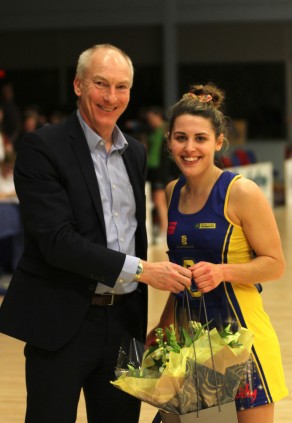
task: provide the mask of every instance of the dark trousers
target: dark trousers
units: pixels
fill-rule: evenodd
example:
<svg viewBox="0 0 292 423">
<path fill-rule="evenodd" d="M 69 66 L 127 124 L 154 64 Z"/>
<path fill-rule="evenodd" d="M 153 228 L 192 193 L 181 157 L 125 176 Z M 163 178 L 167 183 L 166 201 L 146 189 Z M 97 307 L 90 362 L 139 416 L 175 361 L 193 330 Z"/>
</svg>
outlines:
<svg viewBox="0 0 292 423">
<path fill-rule="evenodd" d="M 143 319 L 141 315 L 142 303 L 141 293 L 135 292 L 115 305 L 102 307 L 98 306 L 91 306 L 78 332 L 72 340 L 60 350 L 52 352 L 43 350 L 27 344 L 25 348 L 26 366 L 27 402 L 26 423 L 72 423 L 76 421 L 77 410 L 80 393 L 83 387 L 86 406 L 88 423 L 139 423 L 140 401 L 112 386 L 109 382 L 116 379 L 114 371 L 117 361 L 120 345 L 126 342 L 132 338 L 141 339 L 141 323 Z"/>
</svg>

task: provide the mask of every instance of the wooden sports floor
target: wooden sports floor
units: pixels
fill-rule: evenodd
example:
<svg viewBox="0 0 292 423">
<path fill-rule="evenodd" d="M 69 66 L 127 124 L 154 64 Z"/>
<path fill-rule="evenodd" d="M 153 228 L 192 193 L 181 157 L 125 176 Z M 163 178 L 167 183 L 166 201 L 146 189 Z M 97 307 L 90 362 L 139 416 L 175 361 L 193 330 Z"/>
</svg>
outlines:
<svg viewBox="0 0 292 423">
<path fill-rule="evenodd" d="M 292 277 L 292 207 L 279 207 L 275 209 L 275 213 L 282 239 L 283 247 L 286 258 L 287 268 L 284 276 L 278 281 L 274 281 L 264 284 L 263 296 L 265 307 L 277 332 L 281 346 L 284 369 L 290 395 L 276 405 L 275 423 L 292 423 L 292 287 L 291 283 Z M 4 335 L 0 334 L 0 423 L 20 423 L 24 422 L 25 402 L 26 398 L 24 376 L 23 343 L 15 340 Z M 167 297 L 166 293 L 150 289 L 149 298 L 149 329 L 157 322 Z M 150 247 L 149 253 L 149 259 L 153 261 L 159 261 L 166 258 L 164 245 Z M 143 403 L 140 423 L 151 423 L 156 411 L 153 407 Z M 77 423 L 86 423 L 86 417 L 83 396 L 79 404 Z"/>
</svg>

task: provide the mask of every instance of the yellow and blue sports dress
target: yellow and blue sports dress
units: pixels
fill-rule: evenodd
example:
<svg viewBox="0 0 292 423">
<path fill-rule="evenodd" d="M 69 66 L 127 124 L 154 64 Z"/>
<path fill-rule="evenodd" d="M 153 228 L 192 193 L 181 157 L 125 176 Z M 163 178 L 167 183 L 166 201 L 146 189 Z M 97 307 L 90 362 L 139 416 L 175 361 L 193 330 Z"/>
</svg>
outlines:
<svg viewBox="0 0 292 423">
<path fill-rule="evenodd" d="M 263 308 L 260 285 L 250 284 L 231 283 L 227 281 L 221 283 L 217 288 L 204 295 L 206 305 L 208 321 L 212 320 L 212 324 L 220 330 L 231 323 L 233 328 L 246 327 L 254 333 L 254 340 L 251 356 L 252 360 L 248 365 L 245 377 L 236 396 L 236 405 L 238 410 L 242 410 L 265 404 L 276 402 L 288 394 L 284 377 L 278 340 L 269 318 Z M 242 228 L 231 221 L 227 215 L 227 207 L 230 189 L 232 185 L 240 176 L 225 170 L 215 184 L 204 207 L 198 212 L 191 214 L 180 213 L 179 208 L 180 191 L 185 184 L 185 179 L 182 175 L 175 184 L 170 201 L 168 213 L 168 254 L 171 261 L 187 267 L 200 261 L 205 261 L 215 263 L 245 263 L 253 259 L 254 255 Z M 190 306 L 193 320 L 204 322 L 204 317 L 200 310 L 200 295 L 193 284 L 193 292 L 190 298 Z M 176 299 L 176 321 L 178 325 L 183 325 L 183 319 L 184 307 L 182 294 L 177 294 Z"/>
</svg>

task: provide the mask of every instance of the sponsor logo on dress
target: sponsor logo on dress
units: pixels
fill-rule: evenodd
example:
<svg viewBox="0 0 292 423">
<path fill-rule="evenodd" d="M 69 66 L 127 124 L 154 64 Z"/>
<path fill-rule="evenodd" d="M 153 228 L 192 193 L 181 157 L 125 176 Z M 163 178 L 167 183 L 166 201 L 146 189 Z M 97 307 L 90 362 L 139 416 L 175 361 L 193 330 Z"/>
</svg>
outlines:
<svg viewBox="0 0 292 423">
<path fill-rule="evenodd" d="M 199 223 L 195 225 L 195 229 L 216 229 L 216 223 Z"/>
<path fill-rule="evenodd" d="M 168 235 L 173 235 L 175 231 L 177 224 L 177 222 L 169 222 L 168 225 Z"/>
</svg>

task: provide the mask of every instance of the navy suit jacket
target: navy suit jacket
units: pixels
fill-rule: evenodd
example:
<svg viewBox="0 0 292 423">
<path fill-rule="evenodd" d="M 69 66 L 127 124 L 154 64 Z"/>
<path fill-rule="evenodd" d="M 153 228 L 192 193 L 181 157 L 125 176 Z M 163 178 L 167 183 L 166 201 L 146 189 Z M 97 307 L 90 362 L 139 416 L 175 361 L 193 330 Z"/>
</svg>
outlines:
<svg viewBox="0 0 292 423">
<path fill-rule="evenodd" d="M 106 233 L 102 207 L 98 184 L 88 145 L 75 111 L 66 121 L 56 125 L 47 125 L 27 135 L 20 141 L 15 168 L 15 184 L 20 203 L 25 235 L 25 246 L 24 253 L 13 276 L 0 310 L 0 331 L 36 346 L 50 350 L 57 350 L 73 337 L 80 325 L 89 307 L 98 282 L 113 287 L 125 261 L 125 254 L 107 248 Z M 122 155 L 133 189 L 136 203 L 136 216 L 138 224 L 135 237 L 136 243 L 136 256 L 146 260 L 147 247 L 145 201 L 146 152 L 142 144 L 125 134 L 129 145 Z M 143 283 L 138 286 L 144 297 L 144 308 L 141 312 L 142 329 L 141 338 L 146 335 L 147 305 L 147 289 Z"/>
</svg>

